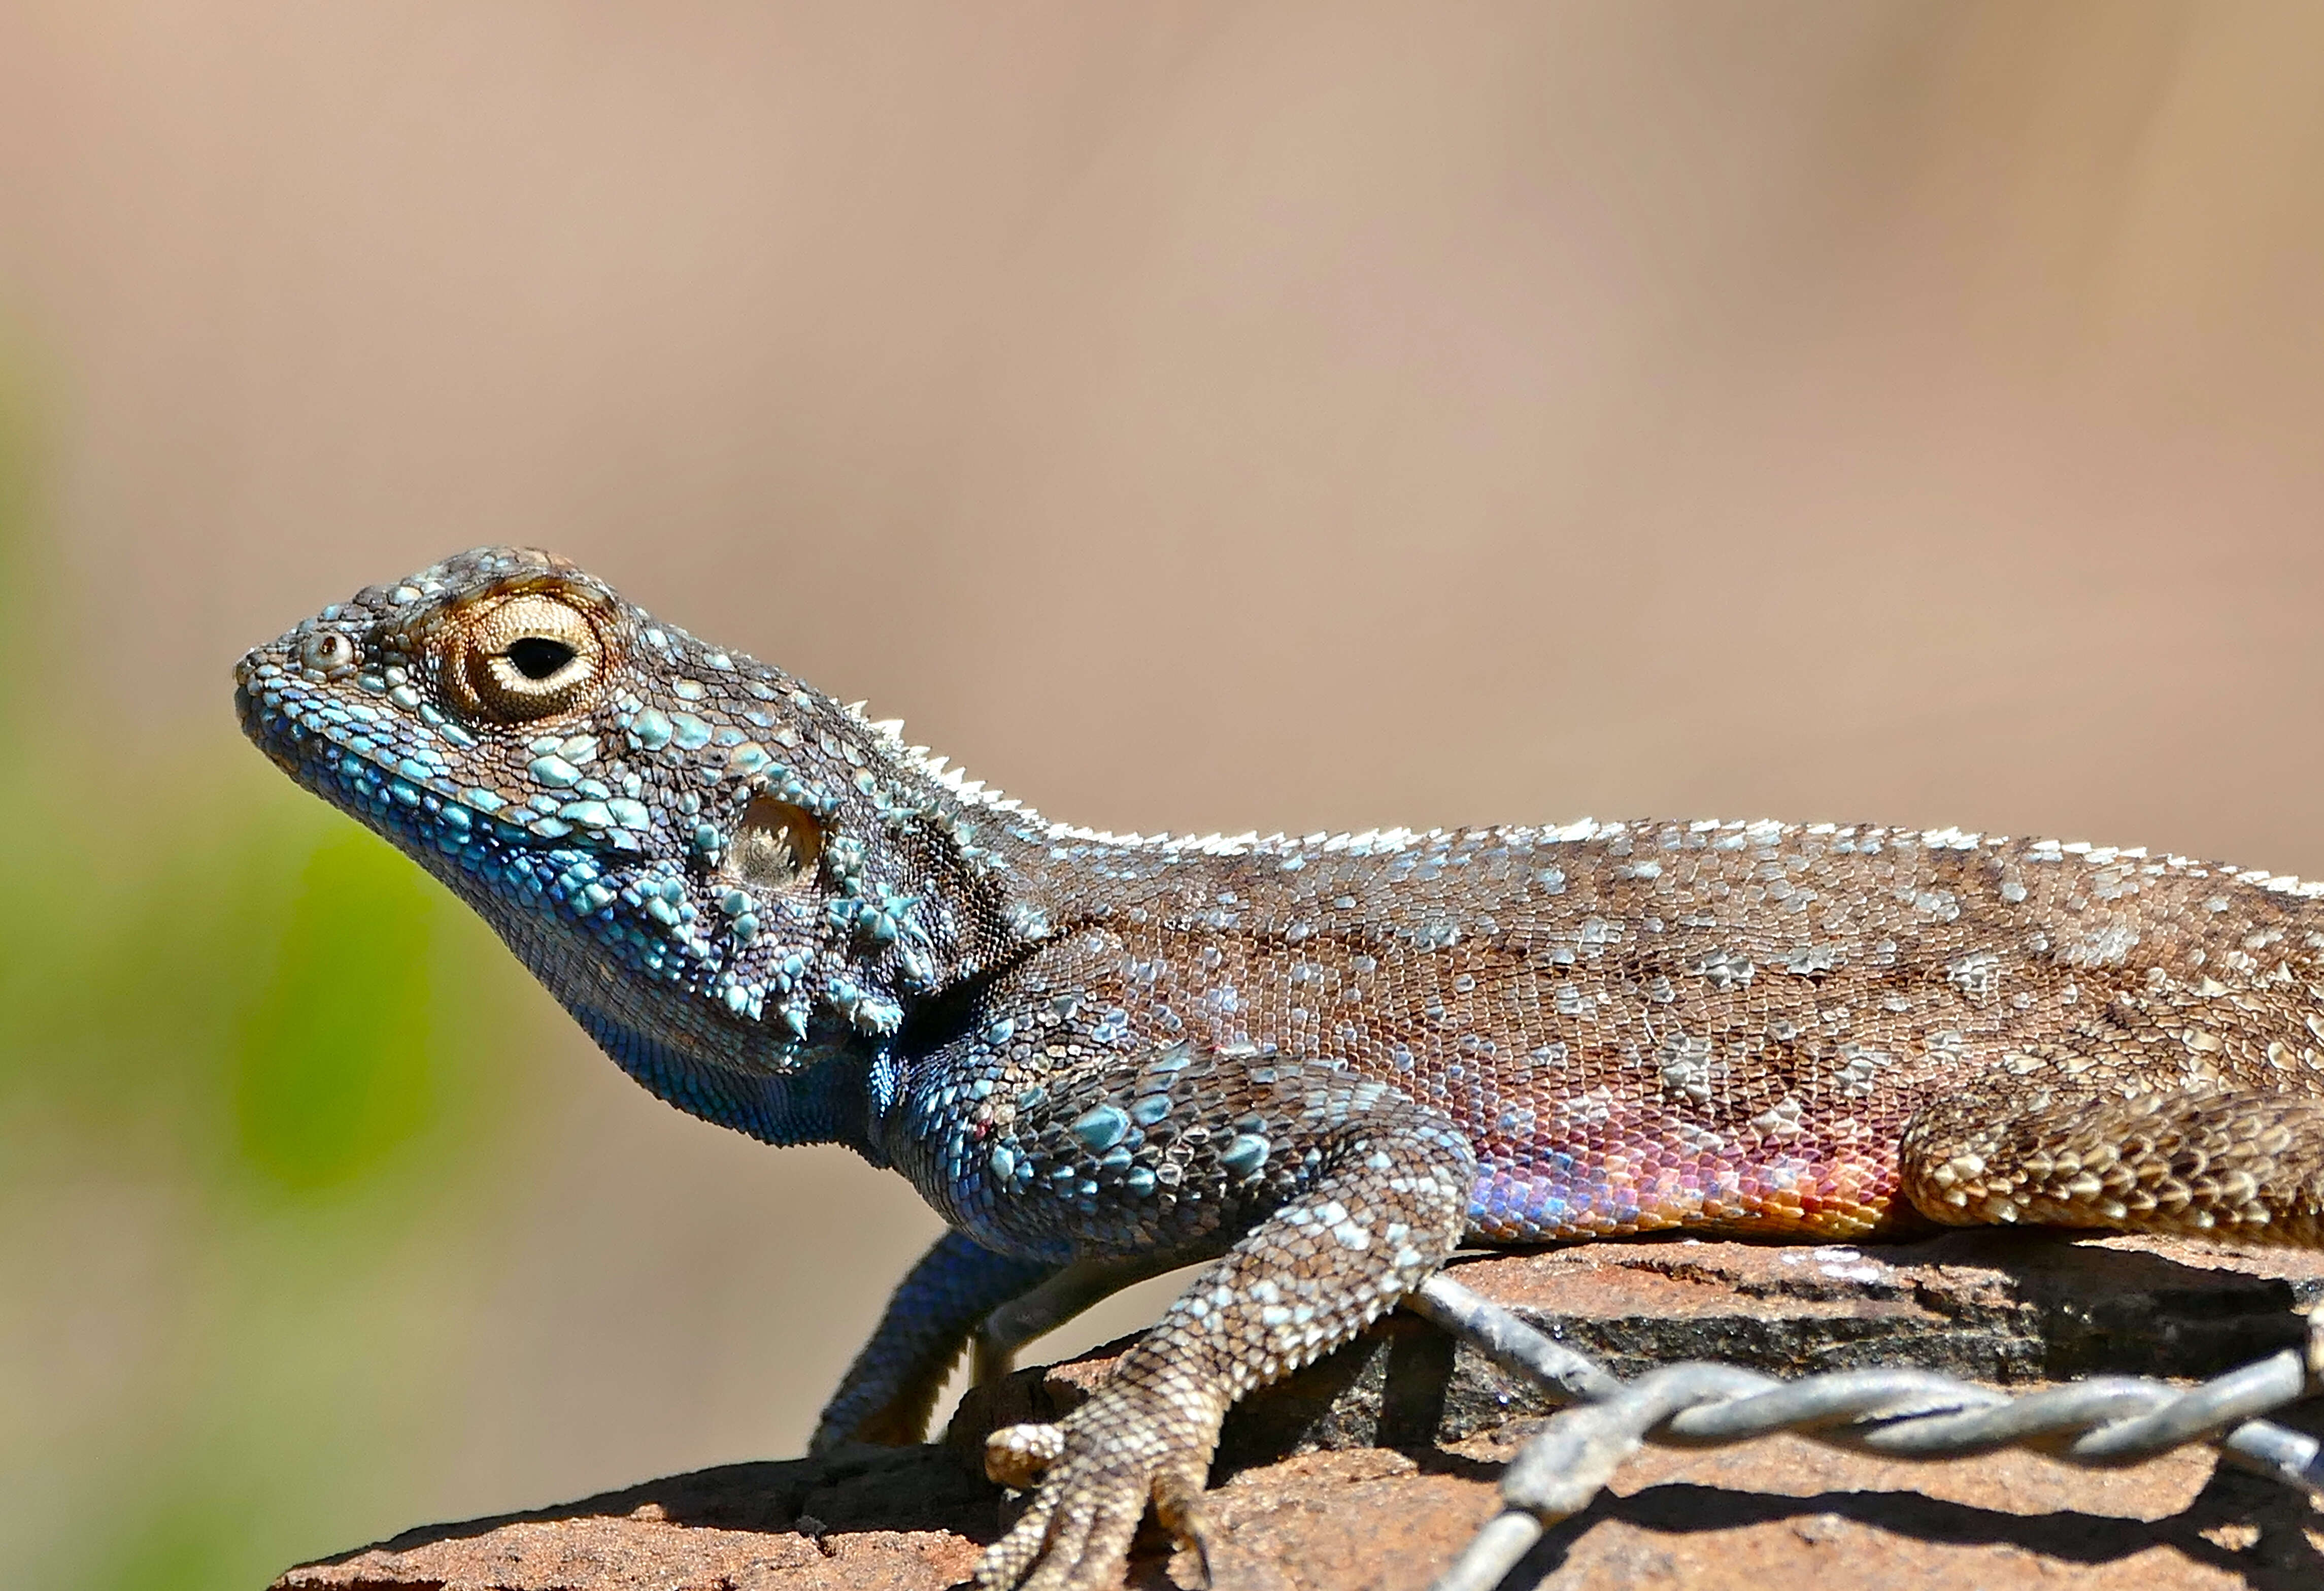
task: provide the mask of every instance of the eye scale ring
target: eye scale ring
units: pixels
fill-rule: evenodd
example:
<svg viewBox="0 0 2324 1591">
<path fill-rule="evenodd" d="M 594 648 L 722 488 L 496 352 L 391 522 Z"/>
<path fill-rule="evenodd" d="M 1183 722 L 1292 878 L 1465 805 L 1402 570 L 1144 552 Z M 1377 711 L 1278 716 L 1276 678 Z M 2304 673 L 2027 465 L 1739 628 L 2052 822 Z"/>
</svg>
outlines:
<svg viewBox="0 0 2324 1591">
<path fill-rule="evenodd" d="M 448 614 L 439 650 L 439 678 L 451 704 L 468 716 L 502 723 L 522 723 L 586 708 L 594 699 L 604 661 L 604 645 L 592 619 L 582 608 L 549 591 L 526 590 L 501 596 Z"/>
</svg>

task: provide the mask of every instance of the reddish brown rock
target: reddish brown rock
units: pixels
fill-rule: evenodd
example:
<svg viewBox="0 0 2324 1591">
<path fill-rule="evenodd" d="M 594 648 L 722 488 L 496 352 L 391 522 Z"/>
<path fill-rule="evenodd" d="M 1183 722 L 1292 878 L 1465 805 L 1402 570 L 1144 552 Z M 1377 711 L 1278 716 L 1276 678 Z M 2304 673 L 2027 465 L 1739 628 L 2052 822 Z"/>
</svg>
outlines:
<svg viewBox="0 0 2324 1591">
<path fill-rule="evenodd" d="M 1465 1264 L 1461 1279 L 1628 1374 L 1674 1357 L 1718 1357 L 1784 1374 L 1871 1364 L 1916 1363 L 1988 1381 L 2024 1383 L 2098 1369 L 2181 1375 L 2209 1374 L 2302 1338 L 2301 1309 L 2324 1300 L 2324 1256 L 2225 1254 L 2156 1240 L 1963 1233 L 1906 1247 L 1804 1249 L 1704 1243 L 1600 1245 Z M 1665 1585 L 1766 1591 L 1771 1583 L 1930 1587 L 2251 1587 L 2270 1591 L 2324 1586 L 2324 1519 L 2302 1497 L 2215 1465 L 2200 1448 L 2115 1473 L 2076 1470 L 2026 1453 L 1920 1466 L 1844 1454 L 1789 1437 L 1709 1452 L 1647 1448 L 1625 1466 L 1610 1493 L 1546 1538 L 1528 1566 L 1558 1589 Z M 1105 1372 L 1105 1352 L 1019 1375 L 964 1407 L 946 1446 L 703 1470 L 547 1511 L 417 1530 L 379 1546 L 289 1572 L 277 1587 L 463 1591 L 744 1591 L 758 1586 L 934 1589 L 959 1585 L 1004 1520 L 1008 1504 L 972 1474 L 975 1436 L 990 1422 L 1059 1414 Z M 1415 1320 L 1402 1319 L 1239 1409 L 1220 1456 L 1221 1584 L 1238 1591 L 1424 1587 L 1495 1507 L 1498 1469 L 1546 1407 L 1536 1394 Z M 1191 1565 L 1156 1540 L 1133 1568 L 1139 1586 L 1192 1584 Z"/>
</svg>

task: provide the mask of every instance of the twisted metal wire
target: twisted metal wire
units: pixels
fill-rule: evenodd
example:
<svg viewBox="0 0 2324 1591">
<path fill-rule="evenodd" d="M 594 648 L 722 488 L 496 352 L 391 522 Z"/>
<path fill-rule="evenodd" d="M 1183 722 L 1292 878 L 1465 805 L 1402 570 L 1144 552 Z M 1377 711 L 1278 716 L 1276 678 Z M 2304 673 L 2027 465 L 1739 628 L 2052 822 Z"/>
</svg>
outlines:
<svg viewBox="0 0 2324 1591">
<path fill-rule="evenodd" d="M 1491 1591 L 1552 1525 L 1588 1507 L 1622 1461 L 1646 1439 L 1670 1446 L 1719 1446 L 1787 1430 L 1837 1448 L 1913 1459 L 1958 1458 L 2020 1445 L 2086 1467 L 2126 1466 L 2198 1440 L 2216 1443 L 2230 1462 L 2312 1494 L 2324 1497 L 2324 1442 L 2255 1417 L 2324 1391 L 2324 1319 L 2312 1324 L 2308 1346 L 2283 1350 L 2190 1389 L 2132 1376 L 2098 1376 L 2019 1396 L 1920 1369 L 1834 1371 L 1787 1381 L 1729 1365 L 1696 1361 L 1660 1368 L 1627 1382 L 1440 1272 L 1406 1303 L 1508 1371 L 1538 1382 L 1570 1404 L 1508 1464 L 1500 1485 L 1504 1505 L 1431 1591 Z"/>
</svg>

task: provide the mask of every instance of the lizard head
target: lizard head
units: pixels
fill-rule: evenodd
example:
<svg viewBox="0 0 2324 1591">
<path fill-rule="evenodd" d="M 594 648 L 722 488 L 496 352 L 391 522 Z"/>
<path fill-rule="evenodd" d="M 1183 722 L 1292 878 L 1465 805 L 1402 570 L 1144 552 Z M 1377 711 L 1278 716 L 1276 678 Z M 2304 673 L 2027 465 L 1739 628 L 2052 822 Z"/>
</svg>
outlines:
<svg viewBox="0 0 2324 1591">
<path fill-rule="evenodd" d="M 982 812 L 945 782 L 925 754 L 788 675 L 657 621 L 567 560 L 536 550 L 479 548 L 329 607 L 241 660 L 236 704 L 244 732 L 297 782 L 392 841 L 471 903 L 609 1050 L 626 1033 L 650 1032 L 701 1063 L 789 1070 L 836 1048 L 893 1036 L 914 1003 L 996 955 L 1015 932 L 990 853 L 972 844 Z"/>
</svg>

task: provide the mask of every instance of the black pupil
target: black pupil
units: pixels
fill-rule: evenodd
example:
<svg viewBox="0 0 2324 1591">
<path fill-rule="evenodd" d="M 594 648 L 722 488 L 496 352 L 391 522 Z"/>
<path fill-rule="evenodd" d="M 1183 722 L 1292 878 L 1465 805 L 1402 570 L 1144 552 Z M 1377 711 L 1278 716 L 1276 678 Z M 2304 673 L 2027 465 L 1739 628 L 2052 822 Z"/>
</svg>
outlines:
<svg viewBox="0 0 2324 1591">
<path fill-rule="evenodd" d="M 506 655 L 518 671 L 530 680 L 545 681 L 570 663 L 576 656 L 574 649 L 562 642 L 542 637 L 523 637 L 513 642 L 507 648 Z"/>
</svg>

